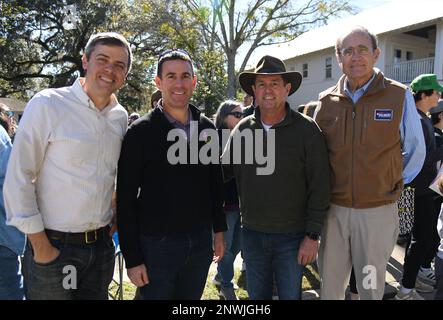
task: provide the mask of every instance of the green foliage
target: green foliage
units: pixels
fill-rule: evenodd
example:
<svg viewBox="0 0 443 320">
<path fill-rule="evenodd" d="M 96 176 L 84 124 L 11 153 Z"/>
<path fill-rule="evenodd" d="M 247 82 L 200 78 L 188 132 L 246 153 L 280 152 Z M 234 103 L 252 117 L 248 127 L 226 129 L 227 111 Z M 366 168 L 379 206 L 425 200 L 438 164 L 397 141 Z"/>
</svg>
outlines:
<svg viewBox="0 0 443 320">
<path fill-rule="evenodd" d="M 241 5 L 233 0 L 63 0 L 2 0 L 0 8 L 0 96 L 20 96 L 24 98 L 46 87 L 59 87 L 69 85 L 79 76 L 84 74 L 81 61 L 82 50 L 93 33 L 104 31 L 114 31 L 123 34 L 131 44 L 134 56 L 134 65 L 125 85 L 118 93 L 119 100 L 130 112 L 135 111 L 143 113 L 149 110 L 150 95 L 155 89 L 154 79 L 157 56 L 166 48 L 182 48 L 190 52 L 195 64 L 199 82 L 192 101 L 211 117 L 220 103 L 228 97 L 235 98 L 238 87 L 236 75 L 243 71 L 252 52 L 260 46 L 292 39 L 313 26 L 326 22 L 329 17 L 349 8 L 345 0 L 315 0 L 303 2 L 284 0 L 249 0 Z M 245 46 L 246 54 L 239 67 L 235 65 L 240 46 Z"/>
</svg>

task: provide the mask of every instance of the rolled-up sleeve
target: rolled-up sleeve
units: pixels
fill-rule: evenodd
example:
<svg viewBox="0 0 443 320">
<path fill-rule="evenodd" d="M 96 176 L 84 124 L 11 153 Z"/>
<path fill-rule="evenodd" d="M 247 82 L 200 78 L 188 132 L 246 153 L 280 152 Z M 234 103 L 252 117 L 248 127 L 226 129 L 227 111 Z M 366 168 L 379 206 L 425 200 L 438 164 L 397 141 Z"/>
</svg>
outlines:
<svg viewBox="0 0 443 320">
<path fill-rule="evenodd" d="M 4 193 L 5 207 L 7 215 L 7 224 L 14 226 L 25 234 L 30 234 L 39 232 L 44 230 L 44 223 L 38 207 L 35 183 L 44 158 L 49 139 L 49 134 L 51 129 L 48 111 L 44 104 L 44 99 L 35 96 L 28 104 L 17 131 L 7 169 L 4 187 Z M 60 196 L 55 194 L 54 197 Z"/>
</svg>

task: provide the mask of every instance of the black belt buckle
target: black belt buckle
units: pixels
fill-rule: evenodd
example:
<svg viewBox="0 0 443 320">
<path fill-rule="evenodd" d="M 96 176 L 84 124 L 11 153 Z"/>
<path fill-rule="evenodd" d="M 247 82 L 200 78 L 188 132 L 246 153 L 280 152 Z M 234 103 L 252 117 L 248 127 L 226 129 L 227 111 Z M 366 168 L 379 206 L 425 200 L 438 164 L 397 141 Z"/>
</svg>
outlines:
<svg viewBox="0 0 443 320">
<path fill-rule="evenodd" d="M 98 230 L 92 230 L 94 231 L 89 231 L 85 232 L 85 242 L 86 244 L 90 244 L 96 242 L 98 240 L 97 231 Z"/>
</svg>

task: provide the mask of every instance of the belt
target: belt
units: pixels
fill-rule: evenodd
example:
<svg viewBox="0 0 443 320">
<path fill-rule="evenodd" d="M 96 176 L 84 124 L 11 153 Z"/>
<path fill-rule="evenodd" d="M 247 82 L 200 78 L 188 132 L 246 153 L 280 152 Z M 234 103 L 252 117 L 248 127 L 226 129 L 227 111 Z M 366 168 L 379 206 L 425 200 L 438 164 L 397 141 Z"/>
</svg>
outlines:
<svg viewBox="0 0 443 320">
<path fill-rule="evenodd" d="M 106 226 L 99 229 L 77 233 L 63 232 L 49 229 L 45 229 L 46 235 L 47 233 L 48 238 L 55 240 L 59 240 L 66 243 L 82 245 L 87 244 L 92 244 L 98 241 L 105 239 L 109 236 L 109 226 Z"/>
</svg>

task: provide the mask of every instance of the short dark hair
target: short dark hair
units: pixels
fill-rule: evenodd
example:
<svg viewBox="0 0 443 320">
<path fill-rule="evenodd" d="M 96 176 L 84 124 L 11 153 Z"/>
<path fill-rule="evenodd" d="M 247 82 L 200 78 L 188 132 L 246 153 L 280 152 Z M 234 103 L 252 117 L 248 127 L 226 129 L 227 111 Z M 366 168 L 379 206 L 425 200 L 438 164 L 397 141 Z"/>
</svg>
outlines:
<svg viewBox="0 0 443 320">
<path fill-rule="evenodd" d="M 154 108 L 153 103 L 154 101 L 158 102 L 162 97 L 162 93 L 161 91 L 157 89 L 157 90 L 152 93 L 151 98 L 151 107 Z"/>
<path fill-rule="evenodd" d="M 220 104 L 214 116 L 215 121 L 215 125 L 217 129 L 225 129 L 227 128 L 224 122 L 225 119 L 228 115 L 233 110 L 238 107 L 242 107 L 242 103 L 232 100 L 226 100 Z"/>
<path fill-rule="evenodd" d="M 441 120 L 440 117 L 439 117 L 442 112 L 437 112 L 439 113 L 432 113 L 431 116 L 431 120 L 433 125 L 434 125 L 438 124 Z"/>
<path fill-rule="evenodd" d="M 113 32 L 106 32 L 102 33 L 98 33 L 91 36 L 86 45 L 85 50 L 85 54 L 88 61 L 89 61 L 91 55 L 96 45 L 101 45 L 118 46 L 126 48 L 128 55 L 128 62 L 127 60 L 128 65 L 127 74 L 128 74 L 131 68 L 132 64 L 132 52 L 129 44 L 125 38 L 121 35 L 117 33 Z"/>
<path fill-rule="evenodd" d="M 193 62 L 188 52 L 182 49 L 169 49 L 164 51 L 164 52 L 160 54 L 157 65 L 157 76 L 161 78 L 162 68 L 163 63 L 167 61 L 174 60 L 181 60 L 189 62 L 189 63 L 191 67 L 192 76 L 194 75 L 194 71 Z"/>
<path fill-rule="evenodd" d="M 415 92 L 412 92 L 414 99 L 415 103 L 420 102 L 418 101 L 422 100 L 422 93 L 424 93 L 426 97 L 427 96 L 432 96 L 434 92 L 433 88 L 428 90 L 424 90 Z"/>
<path fill-rule="evenodd" d="M 339 55 L 342 48 L 343 39 L 352 34 L 357 33 L 367 35 L 371 42 L 372 46 L 372 50 L 374 50 L 378 48 L 378 39 L 376 35 L 368 30 L 368 29 L 362 26 L 354 26 L 350 31 L 343 34 L 339 37 L 337 38 L 335 48 L 336 54 Z"/>
</svg>

